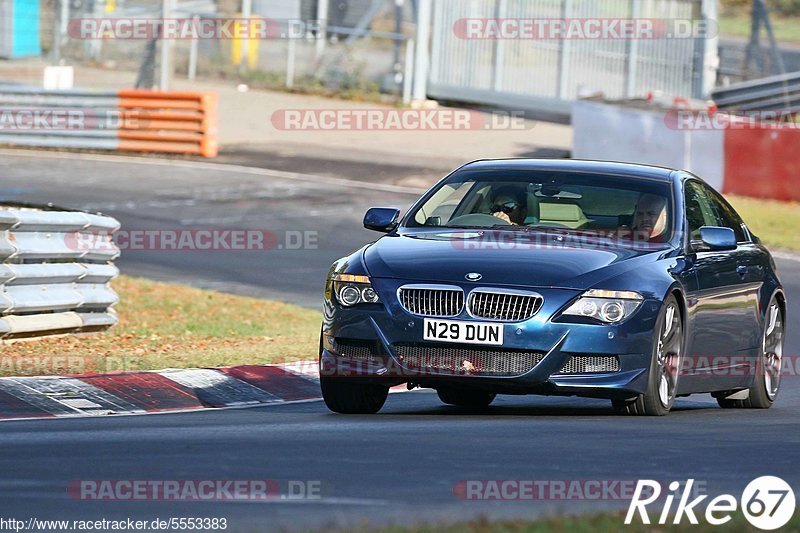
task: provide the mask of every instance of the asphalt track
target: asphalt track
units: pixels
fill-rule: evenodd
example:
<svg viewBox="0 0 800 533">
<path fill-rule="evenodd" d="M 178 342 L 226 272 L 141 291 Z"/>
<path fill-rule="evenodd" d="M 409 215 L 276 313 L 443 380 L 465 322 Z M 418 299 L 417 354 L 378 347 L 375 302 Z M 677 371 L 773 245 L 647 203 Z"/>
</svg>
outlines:
<svg viewBox="0 0 800 533">
<path fill-rule="evenodd" d="M 555 480 L 699 480 L 711 494 L 737 494 L 756 476 L 778 475 L 800 490 L 800 389 L 797 375 L 785 377 L 778 403 L 769 411 L 722 411 L 708 395 L 679 400 L 672 415 L 660 419 L 615 417 L 606 402 L 568 398 L 502 397 L 486 411 L 468 411 L 441 405 L 435 395 L 424 391 L 391 395 L 382 413 L 371 417 L 332 415 L 319 402 L 236 410 L 130 417 L 5 422 L 0 427 L 0 518 L 107 519 L 147 519 L 198 516 L 227 518 L 231 531 L 301 529 L 428 521 L 537 516 L 554 511 L 579 512 L 606 507 L 625 508 L 627 501 L 461 501 L 453 491 L 461 480 L 518 479 Z M 282 236 L 287 231 L 318 231 L 318 247 L 300 250 L 276 249 L 264 252 L 130 252 L 119 263 L 123 272 L 317 306 L 323 278 L 330 262 L 373 237 L 359 228 L 363 211 L 371 205 L 409 206 L 415 195 L 368 185 L 349 186 L 335 180 L 315 183 L 298 176 L 231 168 L 207 168 L 187 163 L 117 162 L 95 157 L 39 157 L 0 154 L 0 200 L 55 202 L 64 206 L 99 210 L 117 217 L 130 229 L 175 229 L 179 227 L 259 228 Z M 265 479 L 321 482 L 322 496 L 319 500 L 259 502 L 96 502 L 75 500 L 66 492 L 70 481 L 87 479 L 188 480 L 234 480 Z M 791 319 L 800 313 L 800 261 L 778 260 L 790 302 L 790 326 L 786 353 L 800 354 L 800 333 Z"/>
</svg>

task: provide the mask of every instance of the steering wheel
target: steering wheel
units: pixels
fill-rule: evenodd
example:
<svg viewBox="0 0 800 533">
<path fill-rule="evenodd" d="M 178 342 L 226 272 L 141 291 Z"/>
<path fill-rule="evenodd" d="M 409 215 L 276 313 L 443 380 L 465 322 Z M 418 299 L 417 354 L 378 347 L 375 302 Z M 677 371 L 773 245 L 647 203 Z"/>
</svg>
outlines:
<svg viewBox="0 0 800 533">
<path fill-rule="evenodd" d="M 477 213 L 473 214 L 461 215 L 450 220 L 447 224 L 449 226 L 487 226 L 489 227 L 497 225 L 510 225 L 509 223 L 500 218 L 486 214 Z"/>
</svg>

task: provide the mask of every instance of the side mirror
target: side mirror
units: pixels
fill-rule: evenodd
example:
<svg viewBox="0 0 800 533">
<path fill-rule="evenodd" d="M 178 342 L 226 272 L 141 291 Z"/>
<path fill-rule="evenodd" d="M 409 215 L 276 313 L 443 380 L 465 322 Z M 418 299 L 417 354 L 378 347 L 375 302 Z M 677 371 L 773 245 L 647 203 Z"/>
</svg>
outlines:
<svg viewBox="0 0 800 533">
<path fill-rule="evenodd" d="M 366 229 L 387 233 L 391 232 L 398 226 L 401 212 L 397 209 L 391 208 L 370 208 L 367 212 L 364 218 L 363 224 Z"/>
<path fill-rule="evenodd" d="M 737 240 L 735 232 L 731 228 L 707 226 L 700 229 L 700 234 L 702 243 L 707 250 L 714 251 L 720 251 L 733 250 L 737 248 Z"/>
</svg>

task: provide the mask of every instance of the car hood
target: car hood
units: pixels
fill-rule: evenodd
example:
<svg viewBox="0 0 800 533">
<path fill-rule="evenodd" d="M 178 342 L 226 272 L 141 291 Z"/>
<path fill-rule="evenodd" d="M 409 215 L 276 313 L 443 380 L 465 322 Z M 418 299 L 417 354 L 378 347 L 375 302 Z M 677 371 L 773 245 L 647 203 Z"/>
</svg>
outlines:
<svg viewBox="0 0 800 533">
<path fill-rule="evenodd" d="M 365 267 L 371 276 L 423 282 L 465 283 L 467 274 L 476 273 L 481 275 L 480 284 L 515 285 L 530 287 L 557 287 L 585 289 L 610 277 L 618 275 L 643 263 L 649 263 L 665 252 L 663 248 L 657 251 L 583 244 L 569 244 L 552 239 L 548 243 L 527 234 L 509 236 L 508 231 L 502 237 L 498 231 L 478 232 L 424 233 L 387 235 L 364 250 Z"/>
</svg>

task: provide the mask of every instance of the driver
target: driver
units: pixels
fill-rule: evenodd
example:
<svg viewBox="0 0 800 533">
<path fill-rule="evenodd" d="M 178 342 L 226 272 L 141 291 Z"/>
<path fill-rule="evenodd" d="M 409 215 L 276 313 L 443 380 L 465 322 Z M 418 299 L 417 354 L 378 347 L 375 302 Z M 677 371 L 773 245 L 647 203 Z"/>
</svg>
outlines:
<svg viewBox="0 0 800 533">
<path fill-rule="evenodd" d="M 491 210 L 492 215 L 506 222 L 511 225 L 524 225 L 528 215 L 527 202 L 527 196 L 525 192 L 512 186 L 499 188 L 494 193 Z"/>
<path fill-rule="evenodd" d="M 637 204 L 634 215 L 632 228 L 636 234 L 649 240 L 655 239 L 663 235 L 667 228 L 667 203 L 666 198 L 651 194 L 646 193 L 641 196 Z"/>
</svg>

